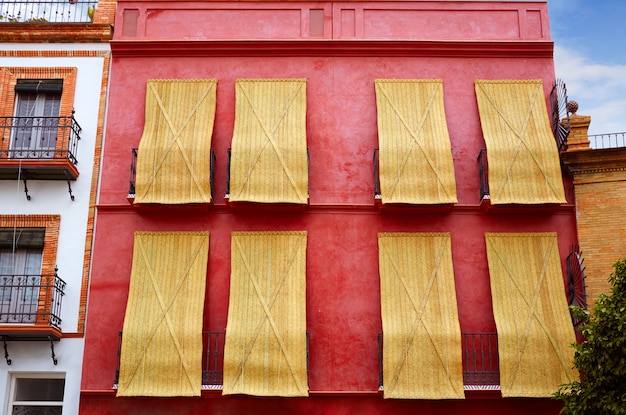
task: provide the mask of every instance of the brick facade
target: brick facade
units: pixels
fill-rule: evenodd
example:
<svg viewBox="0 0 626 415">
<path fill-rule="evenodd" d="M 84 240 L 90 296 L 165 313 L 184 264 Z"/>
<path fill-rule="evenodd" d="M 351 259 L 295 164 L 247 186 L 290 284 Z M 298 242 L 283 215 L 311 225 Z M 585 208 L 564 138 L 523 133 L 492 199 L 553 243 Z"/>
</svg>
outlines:
<svg viewBox="0 0 626 415">
<path fill-rule="evenodd" d="M 587 301 L 591 304 L 602 293 L 608 293 L 610 287 L 606 278 L 613 272 L 613 264 L 626 256 L 626 205 L 623 198 L 626 193 L 626 148 L 597 149 L 593 150 L 588 146 L 587 131 L 590 121 L 589 117 L 579 116 L 575 114 L 572 118 L 572 134 L 576 145 L 571 146 L 568 139 L 568 151 L 562 154 L 563 162 L 573 176 L 576 201 L 578 236 L 585 267 Z"/>
</svg>

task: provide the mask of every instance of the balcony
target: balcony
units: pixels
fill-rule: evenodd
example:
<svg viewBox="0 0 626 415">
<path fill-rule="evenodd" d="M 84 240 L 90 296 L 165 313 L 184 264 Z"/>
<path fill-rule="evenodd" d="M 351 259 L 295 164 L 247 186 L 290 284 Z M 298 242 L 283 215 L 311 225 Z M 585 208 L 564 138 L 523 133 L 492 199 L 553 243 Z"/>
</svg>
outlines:
<svg viewBox="0 0 626 415">
<path fill-rule="evenodd" d="M 203 343 L 202 376 L 202 390 L 221 390 L 223 385 L 223 368 L 224 356 L 225 332 L 221 331 L 206 331 L 202 333 Z M 119 381 L 122 334 L 120 331 L 118 339 L 117 362 L 114 385 L 116 389 Z M 307 331 L 306 338 L 306 348 L 307 370 L 308 373 L 309 348 L 309 342 L 310 336 Z"/>
<path fill-rule="evenodd" d="M 482 148 L 479 153 L 477 160 L 479 164 L 480 188 L 480 196 L 479 200 L 482 202 L 489 199 L 489 190 L 488 175 L 487 152 L 487 148 Z"/>
<path fill-rule="evenodd" d="M 497 389 L 500 383 L 499 374 L 498 346 L 496 333 L 462 333 L 463 360 L 463 374 L 465 389 Z"/>
<path fill-rule="evenodd" d="M 463 381 L 465 390 L 498 390 L 500 382 L 497 337 L 497 333 L 487 332 L 485 333 L 462 333 L 463 367 Z M 384 386 L 383 381 L 383 340 L 382 333 L 378 333 L 378 340 L 379 382 L 379 390 L 383 390 Z"/>
<path fill-rule="evenodd" d="M 132 204 L 134 203 L 136 188 L 136 176 L 137 166 L 138 148 L 132 148 L 131 151 L 130 176 L 129 181 L 129 188 L 127 198 L 128 202 Z M 214 182 L 216 159 L 213 149 L 211 149 L 210 156 L 210 185 L 211 199 L 214 200 Z"/>
<path fill-rule="evenodd" d="M 55 273 L 51 275 L 0 275 L 0 337 L 3 341 L 50 340 L 58 341 L 62 337 L 61 326 L 61 307 L 66 283 L 59 277 L 55 268 Z"/>
<path fill-rule="evenodd" d="M 227 148 L 226 192 L 224 198 L 231 208 L 240 211 L 265 211 L 298 212 L 304 210 L 306 205 L 288 202 L 274 203 L 248 202 L 239 201 L 235 202 L 230 201 L 231 185 L 231 168 L 232 148 Z M 310 193 L 310 151 L 308 146 L 306 150 L 307 162 L 307 200 Z"/>
<path fill-rule="evenodd" d="M 81 128 L 73 116 L 57 117 L 0 117 L 0 180 L 23 180 L 26 185 L 26 180 L 65 180 L 69 182 L 76 180 L 79 174 L 77 167 L 77 146 L 80 139 Z M 29 200 L 28 190 L 25 185 L 25 191 Z M 70 194 L 74 200 L 70 186 Z"/>
<path fill-rule="evenodd" d="M 88 23 L 92 22 L 94 12 L 97 6 L 98 2 L 93 0 L 0 0 L 0 23 Z"/>
</svg>

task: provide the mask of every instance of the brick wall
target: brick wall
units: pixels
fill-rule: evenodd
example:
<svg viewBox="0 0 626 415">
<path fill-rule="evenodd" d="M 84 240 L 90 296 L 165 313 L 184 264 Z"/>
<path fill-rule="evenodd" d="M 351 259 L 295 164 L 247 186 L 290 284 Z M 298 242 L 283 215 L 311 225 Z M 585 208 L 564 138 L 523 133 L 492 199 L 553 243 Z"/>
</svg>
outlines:
<svg viewBox="0 0 626 415">
<path fill-rule="evenodd" d="M 575 189 L 577 208 L 577 217 L 579 242 L 584 259 L 587 288 L 587 293 L 589 300 L 595 300 L 600 294 L 609 292 L 608 276 L 613 272 L 612 265 L 620 259 L 626 257 L 626 167 L 624 170 L 602 171 L 579 173 L 575 176 Z"/>
</svg>

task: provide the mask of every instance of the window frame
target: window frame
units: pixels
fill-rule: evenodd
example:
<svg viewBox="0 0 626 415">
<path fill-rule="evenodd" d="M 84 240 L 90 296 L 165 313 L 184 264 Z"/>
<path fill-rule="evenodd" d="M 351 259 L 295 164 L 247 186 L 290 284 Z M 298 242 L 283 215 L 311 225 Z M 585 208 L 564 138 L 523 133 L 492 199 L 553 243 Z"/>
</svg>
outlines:
<svg viewBox="0 0 626 415">
<path fill-rule="evenodd" d="M 48 79 L 32 80 L 18 79 L 15 90 L 14 119 L 16 128 L 12 129 L 11 142 L 9 146 L 12 154 L 28 153 L 25 158 L 29 158 L 29 154 L 35 158 L 52 158 L 57 145 L 59 119 L 61 115 L 61 104 L 63 88 L 63 80 Z M 30 87 L 32 81 L 39 81 L 38 86 Z M 25 143 L 29 132 L 28 144 Z"/>
<path fill-rule="evenodd" d="M 43 228 L 44 233 L 44 237 L 41 262 L 41 275 L 48 275 L 53 276 L 56 272 L 56 261 L 61 215 L 0 215 L 0 228 Z M 52 296 L 46 296 L 45 287 L 42 283 L 40 290 L 37 308 L 37 315 L 41 317 L 27 326 L 51 328 L 55 329 L 49 322 L 47 318 L 52 305 Z M 57 335 L 60 335 L 60 330 Z"/>
<path fill-rule="evenodd" d="M 61 408 L 61 413 L 62 413 L 65 401 L 65 397 L 66 377 L 64 372 L 22 372 L 18 373 L 12 373 L 10 379 L 10 386 L 9 393 L 6 405 L 6 414 L 12 414 L 15 404 L 19 405 L 32 407 L 49 406 L 57 406 Z M 60 401 L 16 401 L 17 385 L 19 379 L 63 379 L 65 382 L 63 389 L 63 399 Z"/>
<path fill-rule="evenodd" d="M 62 81 L 62 87 L 60 104 L 58 117 L 72 116 L 76 86 L 77 72 L 77 67 L 47 67 L 43 68 L 29 67 L 0 67 L 0 117 L 14 117 L 17 104 L 17 98 L 16 86 L 20 81 L 35 80 Z M 0 154 L 9 154 L 13 145 L 13 141 L 11 135 L 11 129 L 5 129 L 3 134 L 6 136 L 0 138 Z M 56 144 L 62 145 L 57 139 Z"/>
</svg>

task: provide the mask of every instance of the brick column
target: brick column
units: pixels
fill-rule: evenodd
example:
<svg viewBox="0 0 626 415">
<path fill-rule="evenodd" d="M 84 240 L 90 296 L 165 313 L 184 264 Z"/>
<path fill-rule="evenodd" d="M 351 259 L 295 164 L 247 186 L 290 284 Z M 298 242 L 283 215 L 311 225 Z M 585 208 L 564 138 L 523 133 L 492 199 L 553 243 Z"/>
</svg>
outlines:
<svg viewBox="0 0 626 415">
<path fill-rule="evenodd" d="M 113 25 L 114 23 L 117 1 L 115 0 L 99 0 L 98 5 L 94 12 L 93 23 L 101 23 Z"/>
<path fill-rule="evenodd" d="M 588 131 L 592 117 L 579 115 L 576 112 L 578 108 L 578 104 L 574 101 L 570 101 L 567 105 L 568 111 L 572 113 L 570 120 L 571 129 L 567 141 L 567 152 L 573 151 L 590 150 L 590 143 L 588 137 Z"/>
</svg>

